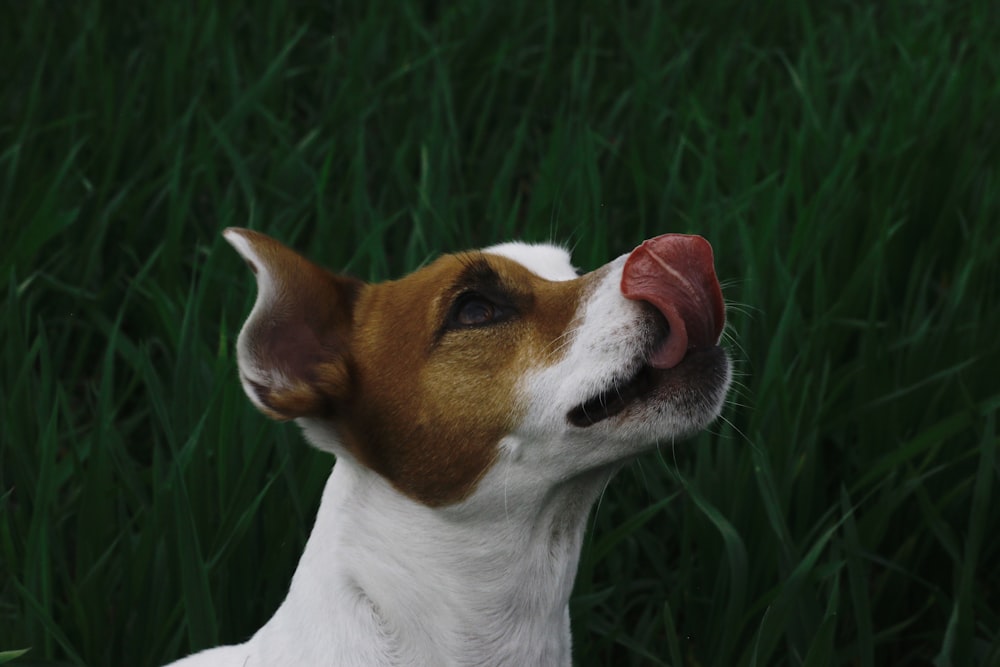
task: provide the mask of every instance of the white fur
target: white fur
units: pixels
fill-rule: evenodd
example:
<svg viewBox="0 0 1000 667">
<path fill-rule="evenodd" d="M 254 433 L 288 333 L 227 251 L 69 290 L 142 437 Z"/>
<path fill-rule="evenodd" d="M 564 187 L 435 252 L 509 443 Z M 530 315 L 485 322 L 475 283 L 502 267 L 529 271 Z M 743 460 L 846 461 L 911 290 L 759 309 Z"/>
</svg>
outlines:
<svg viewBox="0 0 1000 667">
<path fill-rule="evenodd" d="M 552 281 L 560 281 L 571 280 L 579 276 L 572 264 L 569 252 L 563 247 L 546 244 L 530 244 L 522 242 L 509 242 L 485 248 L 482 252 L 501 256 L 517 261 L 540 277 Z"/>
<path fill-rule="evenodd" d="M 498 460 L 465 501 L 443 508 L 428 508 L 400 494 L 383 479 L 352 459 L 321 421 L 299 420 L 312 443 L 339 455 L 326 487 L 316 522 L 284 602 L 270 620 L 245 644 L 206 651 L 174 663 L 174 667 L 356 666 L 361 667 L 490 665 L 518 667 L 571 665 L 571 644 L 568 606 L 588 513 L 597 495 L 624 460 L 659 439 L 678 437 L 701 427 L 718 412 L 729 378 L 725 377 L 715 405 L 698 415 L 684 414 L 668 406 L 658 414 L 628 413 L 581 430 L 566 421 L 566 412 L 637 368 L 648 323 L 642 307 L 620 295 L 623 256 L 605 267 L 560 344 L 566 346 L 556 362 L 525 375 L 520 390 L 527 417 L 500 443 Z M 565 250 L 556 247 L 507 244 L 486 250 L 515 259 L 546 280 L 567 280 L 577 276 Z"/>
</svg>

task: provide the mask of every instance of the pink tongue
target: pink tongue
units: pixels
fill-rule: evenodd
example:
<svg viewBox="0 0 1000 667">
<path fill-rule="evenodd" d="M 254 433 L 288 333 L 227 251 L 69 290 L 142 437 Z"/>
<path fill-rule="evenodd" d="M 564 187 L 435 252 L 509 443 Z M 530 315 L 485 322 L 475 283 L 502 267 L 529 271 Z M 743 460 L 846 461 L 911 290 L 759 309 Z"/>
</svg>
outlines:
<svg viewBox="0 0 1000 667">
<path fill-rule="evenodd" d="M 647 240 L 629 255 L 623 271 L 621 289 L 626 298 L 645 301 L 657 308 L 667 320 L 670 330 L 661 347 L 653 353 L 648 363 L 655 368 L 668 369 L 679 364 L 689 349 L 716 345 L 721 334 L 724 322 L 724 308 L 721 290 L 714 270 L 712 246 L 702 237 L 693 235 L 667 234 Z"/>
</svg>

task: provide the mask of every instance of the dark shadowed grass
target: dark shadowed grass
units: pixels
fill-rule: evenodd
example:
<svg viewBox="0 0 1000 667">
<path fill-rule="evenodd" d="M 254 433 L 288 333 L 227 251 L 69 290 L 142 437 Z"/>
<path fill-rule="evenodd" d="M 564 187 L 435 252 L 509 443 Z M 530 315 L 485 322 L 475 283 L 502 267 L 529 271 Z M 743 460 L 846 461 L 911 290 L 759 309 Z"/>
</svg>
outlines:
<svg viewBox="0 0 1000 667">
<path fill-rule="evenodd" d="M 0 30 L 5 77 L 0 80 L 0 270 L 4 276 L 0 343 L 0 650 L 32 648 L 13 664 L 155 665 L 209 644 L 242 640 L 265 620 L 284 596 L 332 460 L 306 448 L 294 426 L 270 424 L 250 407 L 236 380 L 231 345 L 253 298 L 252 278 L 218 234 L 227 225 L 251 226 L 279 237 L 327 265 L 373 280 L 400 275 L 439 253 L 515 237 L 568 242 L 581 266 L 592 269 L 658 232 L 697 232 L 712 241 L 730 305 L 727 339 L 740 375 L 724 419 L 690 443 L 663 443 L 612 482 L 594 515 L 573 599 L 575 655 L 579 665 L 1000 665 L 1000 554 L 996 415 L 1000 399 L 1000 15 L 996 3 L 928 1 L 891 4 L 713 3 L 485 3 L 384 2 L 247 6 L 237 3 L 20 3 Z"/>
</svg>

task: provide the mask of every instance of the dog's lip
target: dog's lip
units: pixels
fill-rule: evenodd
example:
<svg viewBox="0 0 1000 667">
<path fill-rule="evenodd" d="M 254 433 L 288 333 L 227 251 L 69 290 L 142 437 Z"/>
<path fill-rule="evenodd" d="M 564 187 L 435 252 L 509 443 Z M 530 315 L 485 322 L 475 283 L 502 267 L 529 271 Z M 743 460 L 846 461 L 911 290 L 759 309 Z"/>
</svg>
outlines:
<svg viewBox="0 0 1000 667">
<path fill-rule="evenodd" d="M 567 419 L 575 426 L 586 428 L 621 413 L 632 403 L 639 400 L 655 386 L 663 372 L 650 360 L 664 344 L 670 333 L 669 323 L 654 307 L 652 315 L 654 326 L 644 353 L 636 358 L 616 377 L 607 383 L 606 387 L 572 409 L 567 415 Z"/>
<path fill-rule="evenodd" d="M 644 358 L 640 358 L 619 376 L 607 383 L 606 388 L 577 405 L 567 413 L 567 420 L 573 425 L 580 428 L 586 428 L 607 420 L 629 410 L 632 406 L 643 403 L 660 392 L 658 391 L 679 375 L 684 375 L 684 367 L 689 359 L 708 352 L 721 349 L 716 345 L 695 349 L 671 369 L 657 368 Z"/>
<path fill-rule="evenodd" d="M 567 414 L 568 421 L 575 426 L 585 428 L 606 420 L 620 413 L 647 392 L 652 384 L 654 369 L 643 361 L 637 368 L 610 382 L 606 388 L 575 407 Z"/>
</svg>

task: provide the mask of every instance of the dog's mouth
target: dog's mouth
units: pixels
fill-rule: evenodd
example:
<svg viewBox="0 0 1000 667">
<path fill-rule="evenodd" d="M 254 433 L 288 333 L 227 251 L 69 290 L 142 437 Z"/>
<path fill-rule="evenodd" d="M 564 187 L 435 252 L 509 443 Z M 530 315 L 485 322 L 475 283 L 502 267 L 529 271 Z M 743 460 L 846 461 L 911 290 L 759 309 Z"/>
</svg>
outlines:
<svg viewBox="0 0 1000 667">
<path fill-rule="evenodd" d="M 651 313 L 653 326 L 647 350 L 635 365 L 636 370 L 612 381 L 607 388 L 574 408 L 567 415 L 569 422 L 575 426 L 585 428 L 606 420 L 622 412 L 632 404 L 637 403 L 650 395 L 665 375 L 666 371 L 654 367 L 648 362 L 658 349 L 664 346 L 670 332 L 669 324 L 664 317 L 657 312 Z"/>
<path fill-rule="evenodd" d="M 587 428 L 621 414 L 635 405 L 677 400 L 681 395 L 700 395 L 708 397 L 714 394 L 718 379 L 725 377 L 726 354 L 718 344 L 689 348 L 681 360 L 670 368 L 658 368 L 654 361 L 668 342 L 670 331 L 669 323 L 657 312 L 652 315 L 652 325 L 646 351 L 628 367 L 633 369 L 611 381 L 606 388 L 569 411 L 567 418 L 572 425 L 581 428 Z"/>
<path fill-rule="evenodd" d="M 654 375 L 661 373 L 647 364 L 642 364 L 638 370 L 623 382 L 613 381 L 610 387 L 572 409 L 567 416 L 570 423 L 577 427 L 586 428 L 610 418 L 622 412 L 631 404 L 639 401 L 650 393 L 657 383 Z"/>
<path fill-rule="evenodd" d="M 634 366 L 636 370 L 626 377 L 612 382 L 609 387 L 571 410 L 566 417 L 576 427 L 588 427 L 617 415 L 634 403 L 644 402 L 655 393 L 657 400 L 676 401 L 683 392 L 709 385 L 720 359 L 725 363 L 725 355 L 718 346 L 725 319 L 724 304 L 719 283 L 715 274 L 712 248 L 706 240 L 698 236 L 667 234 L 646 241 L 631 253 L 623 266 L 620 284 L 621 293 L 626 299 L 642 302 L 653 311 L 654 325 L 647 350 Z"/>
<path fill-rule="evenodd" d="M 636 370 L 625 378 L 612 381 L 607 388 L 569 411 L 566 419 L 575 427 L 586 428 L 605 421 L 622 413 L 637 408 L 636 415 L 643 415 L 645 406 L 660 404 L 671 404 L 674 408 L 696 419 L 710 411 L 719 401 L 719 391 L 725 391 L 728 359 L 723 349 L 717 345 L 713 346 L 690 349 L 681 362 L 670 369 L 659 369 L 646 362 L 640 364 Z"/>
</svg>

